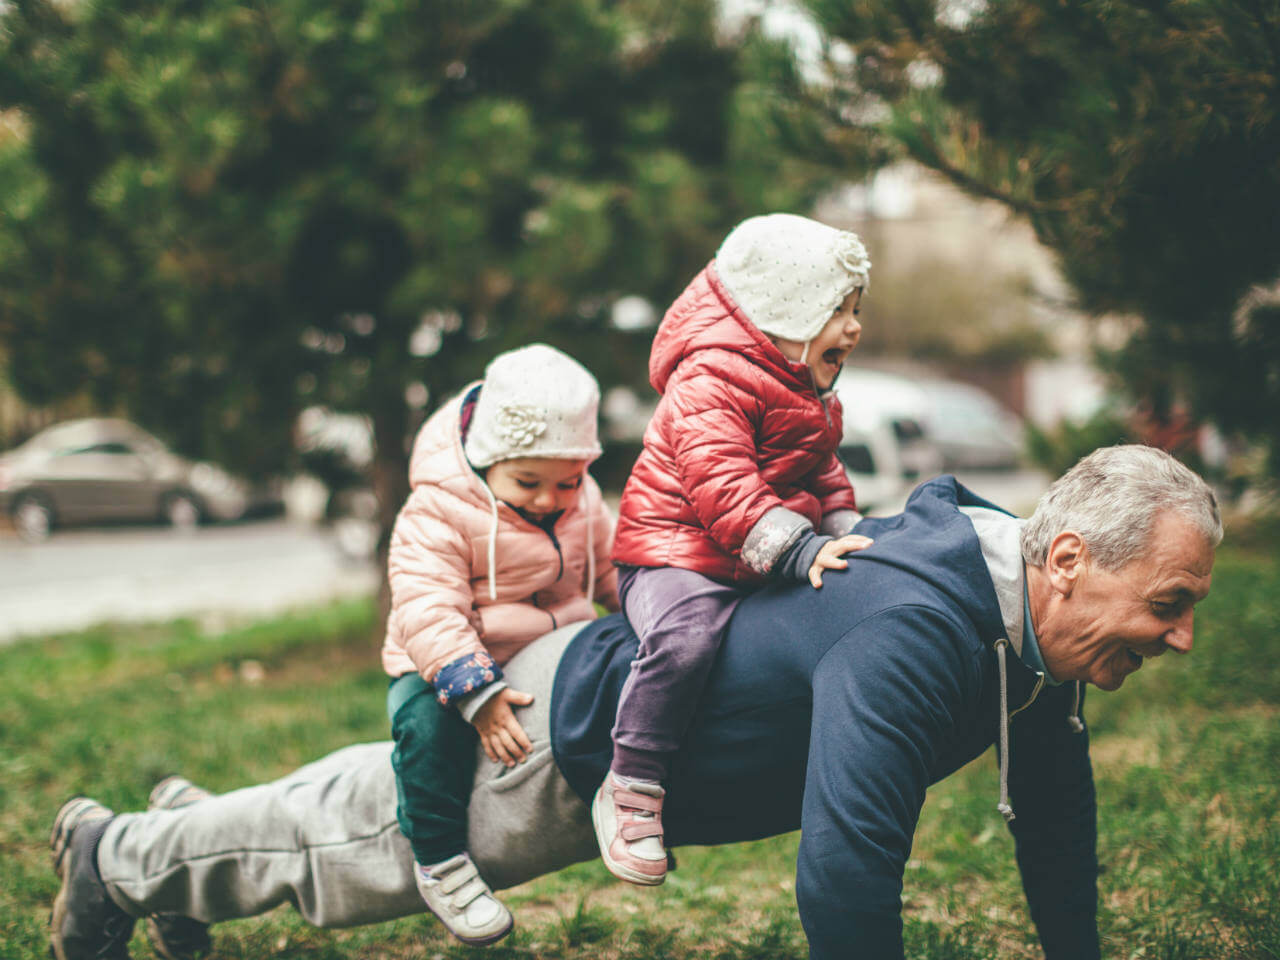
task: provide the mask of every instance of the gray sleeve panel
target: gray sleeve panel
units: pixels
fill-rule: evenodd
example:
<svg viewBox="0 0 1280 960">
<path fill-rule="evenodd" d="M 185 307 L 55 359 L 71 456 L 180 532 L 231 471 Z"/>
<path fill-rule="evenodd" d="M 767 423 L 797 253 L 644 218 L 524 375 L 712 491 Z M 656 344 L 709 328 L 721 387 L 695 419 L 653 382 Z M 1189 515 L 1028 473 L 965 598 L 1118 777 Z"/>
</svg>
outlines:
<svg viewBox="0 0 1280 960">
<path fill-rule="evenodd" d="M 824 535 L 837 538 L 845 535 L 851 532 L 858 522 L 862 519 L 862 515 L 855 510 L 843 508 L 829 512 L 822 517 L 818 532 Z"/>
<path fill-rule="evenodd" d="M 504 679 L 500 679 L 454 701 L 459 713 L 468 723 L 474 723 L 474 717 L 481 707 L 500 691 L 507 688 L 508 684 Z"/>
<path fill-rule="evenodd" d="M 566 646 L 584 624 L 563 626 L 523 650 L 503 667 L 506 681 L 512 688 L 532 694 L 535 700 L 527 707 L 517 708 L 517 716 L 534 745 L 529 759 L 511 769 L 489 760 L 478 747 L 477 773 L 469 808 L 468 847 L 482 875 L 494 889 L 504 889 L 577 862 L 593 859 L 599 855 L 588 808 L 576 795 L 560 773 L 552 755 L 549 730 L 551 693 L 558 664 Z"/>
<path fill-rule="evenodd" d="M 257 915 L 290 902 L 308 922 L 320 927 L 347 927 L 424 912 L 413 878 L 413 854 L 396 821 L 396 788 L 389 741 L 346 747 L 277 780 L 215 796 L 182 809 L 123 814 L 110 823 L 99 848 L 99 867 L 111 898 L 132 916 L 173 911 L 208 923 Z M 535 702 L 518 713 L 535 747 L 531 759 L 510 770 L 480 755 L 470 810 L 469 845 L 482 875 L 496 888 L 504 888 L 598 855 L 588 810 L 562 779 L 551 755 L 549 738 L 550 694 L 560 655 L 581 624 L 562 628 L 527 647 L 504 670 L 511 687 L 534 694 Z"/>
<path fill-rule="evenodd" d="M 743 561 L 756 572 L 766 575 L 771 572 L 775 563 L 795 542 L 805 530 L 812 530 L 812 525 L 804 516 L 784 507 L 774 507 L 766 512 L 752 528 L 744 541 L 741 554 Z"/>
</svg>

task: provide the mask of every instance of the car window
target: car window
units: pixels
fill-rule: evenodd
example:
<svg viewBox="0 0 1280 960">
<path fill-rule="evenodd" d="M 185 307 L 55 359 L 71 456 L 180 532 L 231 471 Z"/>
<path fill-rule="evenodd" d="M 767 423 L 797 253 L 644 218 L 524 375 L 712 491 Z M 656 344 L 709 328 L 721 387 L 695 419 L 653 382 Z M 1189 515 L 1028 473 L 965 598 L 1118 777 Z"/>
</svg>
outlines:
<svg viewBox="0 0 1280 960">
<path fill-rule="evenodd" d="M 839 454 L 847 469 L 856 473 L 875 474 L 874 460 L 870 448 L 865 444 L 857 443 L 842 445 L 839 449 Z"/>
<path fill-rule="evenodd" d="M 136 452 L 125 443 L 115 441 L 94 444 L 86 446 L 73 448 L 61 451 L 61 455 L 95 454 L 128 455 L 132 455 Z"/>
</svg>

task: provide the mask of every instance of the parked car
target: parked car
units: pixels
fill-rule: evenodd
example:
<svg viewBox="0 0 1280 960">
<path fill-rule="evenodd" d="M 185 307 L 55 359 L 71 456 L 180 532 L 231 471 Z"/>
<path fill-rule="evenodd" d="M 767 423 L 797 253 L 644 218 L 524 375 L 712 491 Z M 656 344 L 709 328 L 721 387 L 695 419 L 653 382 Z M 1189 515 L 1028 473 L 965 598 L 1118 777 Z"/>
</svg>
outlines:
<svg viewBox="0 0 1280 960">
<path fill-rule="evenodd" d="M 941 472 L 942 458 L 922 422 L 928 411 L 927 399 L 911 380 L 891 374 L 847 367 L 838 377 L 835 387 L 844 411 L 844 433 L 841 445 L 841 456 L 855 488 L 860 508 L 865 511 L 885 507 L 896 507 L 909 488 Z"/>
<path fill-rule="evenodd" d="M 180 528 L 190 528 L 205 520 L 234 520 L 263 505 L 265 495 L 255 492 L 248 483 L 209 463 L 192 462 L 169 451 L 158 439 L 134 424 L 118 419 L 77 419 L 53 425 L 0 457 L 0 510 L 7 512 L 18 535 L 29 542 L 45 539 L 55 526 L 116 521 L 163 521 Z"/>
<path fill-rule="evenodd" d="M 1017 468 L 1023 456 L 1025 431 L 1022 421 L 990 395 L 978 387 L 954 381 L 923 379 L 917 384 L 928 399 L 929 411 L 925 419 L 925 427 L 942 456 L 945 468 L 949 470 L 967 470 L 976 469 L 1009 470 Z"/>
</svg>

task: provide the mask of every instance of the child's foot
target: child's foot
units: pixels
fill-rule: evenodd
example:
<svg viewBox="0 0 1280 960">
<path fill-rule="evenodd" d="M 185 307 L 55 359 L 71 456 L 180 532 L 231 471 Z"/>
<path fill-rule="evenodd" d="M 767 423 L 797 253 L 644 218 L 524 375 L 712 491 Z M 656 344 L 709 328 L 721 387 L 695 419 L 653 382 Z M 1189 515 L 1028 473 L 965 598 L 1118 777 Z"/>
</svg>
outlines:
<svg viewBox="0 0 1280 960">
<path fill-rule="evenodd" d="M 506 936 L 514 926 L 513 917 L 480 876 L 468 854 L 463 853 L 437 864 L 425 866 L 415 862 L 415 878 L 418 889 L 428 908 L 458 940 L 470 945 L 483 945 L 495 942 Z"/>
<path fill-rule="evenodd" d="M 640 885 L 656 885 L 664 882 L 669 861 L 663 845 L 663 830 L 661 814 L 665 792 L 659 784 L 647 781 L 628 781 L 624 784 L 617 781 L 611 771 L 593 799 L 592 818 L 603 861 L 611 873 L 618 878 Z"/>
</svg>

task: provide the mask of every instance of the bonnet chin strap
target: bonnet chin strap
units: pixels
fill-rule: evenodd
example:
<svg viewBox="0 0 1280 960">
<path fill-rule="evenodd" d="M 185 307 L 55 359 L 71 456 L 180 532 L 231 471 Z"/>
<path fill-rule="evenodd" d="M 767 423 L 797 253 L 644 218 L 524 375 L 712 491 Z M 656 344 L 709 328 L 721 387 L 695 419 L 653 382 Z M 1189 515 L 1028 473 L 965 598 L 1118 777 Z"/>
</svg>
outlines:
<svg viewBox="0 0 1280 960">
<path fill-rule="evenodd" d="M 812 342 L 812 340 L 805 341 L 799 362 L 803 364 L 807 362 L 807 355 Z"/>
</svg>

